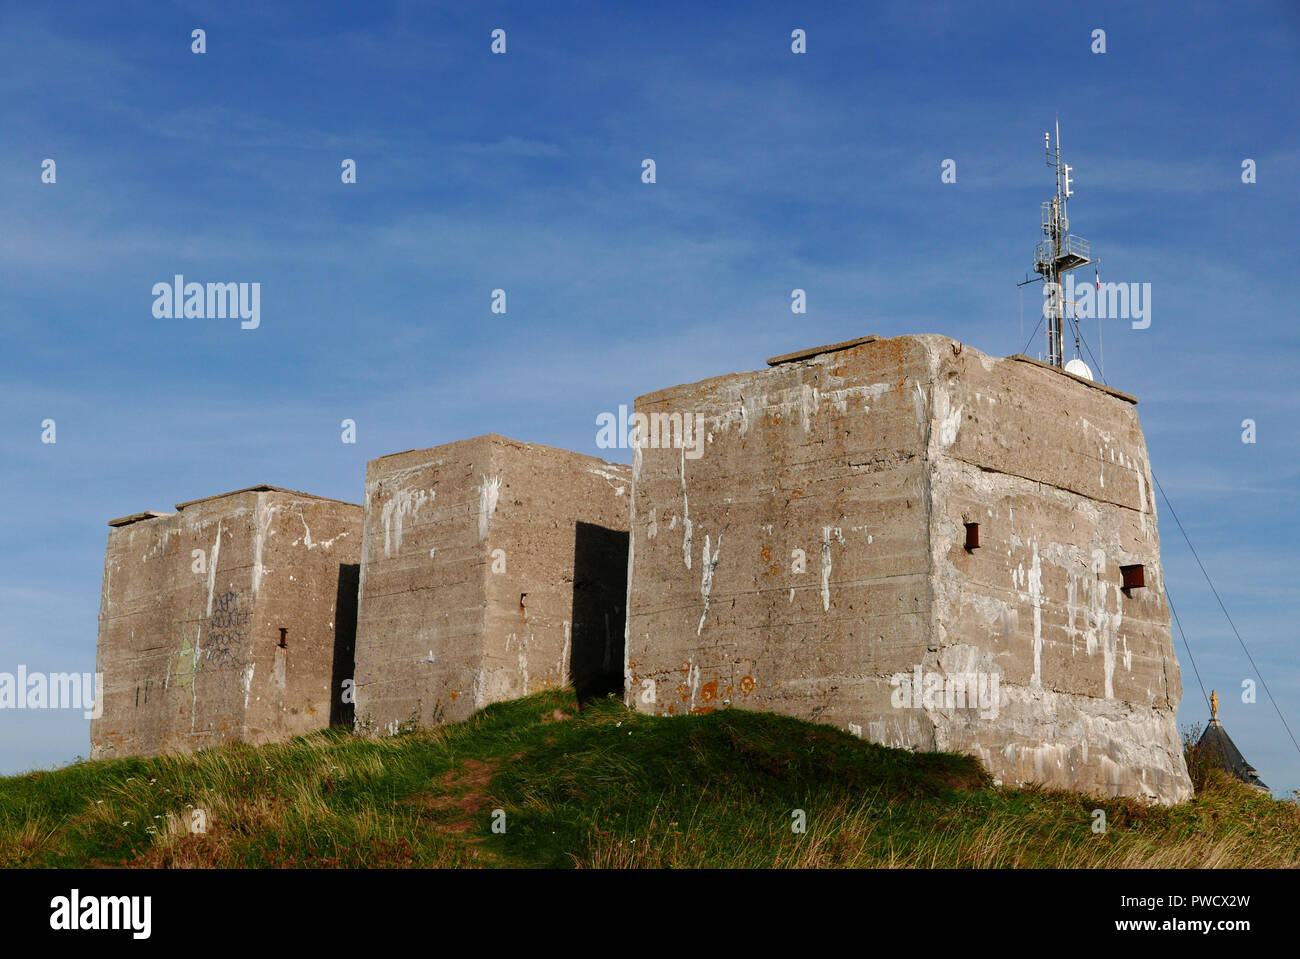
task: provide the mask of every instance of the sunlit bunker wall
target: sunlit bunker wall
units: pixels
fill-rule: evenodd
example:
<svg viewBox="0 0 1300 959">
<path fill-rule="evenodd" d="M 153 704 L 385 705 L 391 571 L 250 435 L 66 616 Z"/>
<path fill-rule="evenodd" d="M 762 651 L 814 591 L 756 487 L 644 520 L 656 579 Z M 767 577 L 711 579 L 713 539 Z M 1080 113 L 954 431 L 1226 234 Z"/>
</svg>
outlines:
<svg viewBox="0 0 1300 959">
<path fill-rule="evenodd" d="M 1192 794 L 1174 718 L 1182 690 L 1169 630 L 1149 461 L 1132 397 L 1022 357 L 995 359 L 943 336 L 865 339 L 772 359 L 768 367 L 659 391 L 637 399 L 640 414 L 701 417 L 708 438 L 700 459 L 664 444 L 635 449 L 626 655 L 627 703 L 657 714 L 704 712 L 731 706 L 774 711 L 832 724 L 887 745 L 974 753 L 1002 783 L 1035 782 L 1104 795 L 1132 795 L 1177 803 Z M 949 685 L 958 677 L 999 688 L 987 708 L 969 708 L 970 699 L 925 697 L 916 677 Z"/>
<path fill-rule="evenodd" d="M 351 721 L 350 694 L 362 525 L 361 506 L 264 485 L 176 505 L 176 513 L 143 512 L 111 521 L 99 617 L 98 666 L 104 685 L 102 714 L 91 722 L 92 757 L 99 758 L 191 751 L 232 740 L 261 744 Z"/>
</svg>

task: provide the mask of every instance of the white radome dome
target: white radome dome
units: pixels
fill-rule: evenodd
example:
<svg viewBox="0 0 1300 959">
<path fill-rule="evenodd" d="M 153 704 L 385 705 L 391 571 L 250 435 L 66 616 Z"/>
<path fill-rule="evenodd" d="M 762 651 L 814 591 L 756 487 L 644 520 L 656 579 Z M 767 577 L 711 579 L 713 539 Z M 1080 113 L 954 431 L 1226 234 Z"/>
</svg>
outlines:
<svg viewBox="0 0 1300 959">
<path fill-rule="evenodd" d="M 1094 380 L 1093 374 L 1089 366 L 1078 357 L 1067 362 L 1064 368 L 1065 372 L 1084 378 L 1090 381 Z"/>
</svg>

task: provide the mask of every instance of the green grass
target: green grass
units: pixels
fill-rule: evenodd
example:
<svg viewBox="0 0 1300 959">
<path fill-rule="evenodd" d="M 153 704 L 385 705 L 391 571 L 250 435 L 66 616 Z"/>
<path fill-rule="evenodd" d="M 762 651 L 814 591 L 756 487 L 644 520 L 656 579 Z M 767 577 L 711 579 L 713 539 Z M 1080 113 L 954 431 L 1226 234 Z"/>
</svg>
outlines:
<svg viewBox="0 0 1300 959">
<path fill-rule="evenodd" d="M 843 731 L 772 714 L 729 710 L 701 716 L 651 717 L 634 714 L 614 699 L 592 704 L 579 713 L 571 691 L 554 691 L 489 707 L 463 723 L 373 740 L 334 730 L 272 746 L 231 745 L 187 756 L 83 762 L 61 769 L 0 780 L 0 866 L 436 867 L 1104 867 L 1300 867 L 1300 807 L 1256 793 L 1226 776 L 1192 767 L 1199 788 L 1195 800 L 1170 809 L 1036 788 L 994 788 L 976 760 L 963 756 L 890 749 L 859 740 Z M 206 815 L 206 833 L 190 832 L 195 807 Z M 1106 832 L 1091 831 L 1096 808 L 1106 811 Z M 795 810 L 803 810 L 807 831 L 793 831 Z M 504 811 L 504 833 L 491 829 L 497 809 Z"/>
</svg>

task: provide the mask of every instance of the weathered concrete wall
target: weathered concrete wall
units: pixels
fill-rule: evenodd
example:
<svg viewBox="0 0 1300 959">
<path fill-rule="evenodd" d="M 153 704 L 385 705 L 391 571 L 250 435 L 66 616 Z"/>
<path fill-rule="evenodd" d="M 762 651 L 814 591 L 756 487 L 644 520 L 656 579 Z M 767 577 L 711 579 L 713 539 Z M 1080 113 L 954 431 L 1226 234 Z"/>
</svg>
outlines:
<svg viewBox="0 0 1300 959">
<path fill-rule="evenodd" d="M 339 658 L 349 656 L 355 607 L 345 594 L 360 558 L 361 507 L 272 487 L 264 486 L 177 505 L 177 514 L 139 514 L 111 522 L 100 611 L 97 669 L 104 675 L 104 712 L 91 723 L 92 757 L 100 758 L 188 751 L 232 740 L 265 743 L 322 728 L 343 717 L 337 675 L 352 672 Z M 344 584 L 343 618 L 337 617 L 341 580 Z"/>
<path fill-rule="evenodd" d="M 601 684 L 603 659 L 619 685 L 630 469 L 584 455 L 489 435 L 429 449 L 393 454 L 367 464 L 364 537 L 356 662 L 358 730 L 389 733 L 406 724 L 424 726 L 459 720 L 485 705 L 572 681 L 581 687 Z"/>
<path fill-rule="evenodd" d="M 1191 796 L 1174 716 L 1182 694 L 1160 561 L 1155 498 L 1147 452 L 1133 404 L 1031 362 L 991 359 L 965 347 L 959 352 L 935 349 L 933 395 L 937 421 L 952 426 L 932 433 L 929 455 L 932 465 L 931 543 L 935 580 L 933 623 L 943 665 L 953 669 L 982 657 L 1001 673 L 1002 701 L 998 722 L 937 723 L 936 745 L 978 754 L 1008 782 L 1038 781 L 1100 794 L 1141 795 L 1177 801 Z M 1119 566 L 1143 564 L 1147 586 L 1124 595 Z M 962 548 L 965 522 L 980 522 L 981 548 L 970 553 Z"/>
<path fill-rule="evenodd" d="M 493 464 L 501 483 L 487 538 L 490 561 L 496 549 L 498 564 L 488 563 L 484 656 L 478 706 L 572 682 L 581 694 L 600 691 L 613 678 L 612 692 L 621 693 L 623 618 L 625 604 L 631 468 L 561 449 L 520 443 L 493 436 Z"/>
<path fill-rule="evenodd" d="M 283 492 L 266 492 L 259 507 L 263 553 L 260 570 L 254 565 L 255 606 L 252 661 L 247 668 L 250 696 L 246 701 L 244 739 L 251 742 L 277 741 L 347 721 L 349 711 L 342 707 L 342 680 L 351 678 L 362 529 L 362 510 L 360 505 Z M 282 647 L 280 629 L 286 629 Z"/>
<path fill-rule="evenodd" d="M 365 514 L 356 658 L 356 720 L 359 729 L 394 732 L 401 723 L 432 725 L 442 719 L 436 709 L 456 707 L 457 699 L 473 699 L 471 683 L 460 681 L 479 669 L 486 602 L 486 532 L 495 503 L 490 502 L 490 439 L 481 437 L 435 448 L 395 454 L 368 462 L 364 501 Z"/>
<path fill-rule="evenodd" d="M 663 446 L 635 451 L 626 672 L 630 705 L 660 713 L 707 711 L 728 703 L 828 722 L 886 744 L 972 752 L 1001 780 L 1178 801 L 1191 795 L 1173 715 L 1181 694 L 1164 595 L 1147 454 L 1131 399 L 1021 359 L 996 360 L 940 336 L 868 341 L 641 397 L 637 413 L 701 414 L 708 439 L 702 459 Z M 984 709 L 921 697 L 925 683 L 959 676 L 986 682 Z M 1123 594 L 1119 566 L 1144 563 L 1147 587 Z M 981 547 L 965 550 L 966 523 L 979 523 Z M 919 670 L 916 703 L 907 696 Z"/>
</svg>

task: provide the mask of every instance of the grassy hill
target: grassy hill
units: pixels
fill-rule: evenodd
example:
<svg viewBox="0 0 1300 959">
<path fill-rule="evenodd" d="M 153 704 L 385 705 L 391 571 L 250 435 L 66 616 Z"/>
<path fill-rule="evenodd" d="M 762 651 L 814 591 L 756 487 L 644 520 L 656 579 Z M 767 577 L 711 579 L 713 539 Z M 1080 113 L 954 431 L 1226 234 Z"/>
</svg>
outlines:
<svg viewBox="0 0 1300 959">
<path fill-rule="evenodd" d="M 1222 775 L 1193 769 L 1198 797 L 1176 808 L 1146 807 L 1131 800 L 1099 800 L 1055 790 L 993 788 L 978 762 L 968 757 L 884 748 L 835 729 L 771 714 L 730 710 L 709 715 L 662 718 L 636 715 L 612 699 L 578 710 L 571 692 L 555 691 L 493 706 L 460 724 L 378 740 L 363 740 L 339 729 L 265 748 L 235 744 L 183 757 L 83 762 L 58 770 L 0 779 L 0 866 L 560 867 L 1081 867 L 1300 866 L 1300 806 L 1266 797 Z M 191 833 L 194 807 L 206 816 L 206 833 Z M 1092 832 L 1094 809 L 1106 811 L 1106 832 Z M 796 810 L 804 811 L 806 832 L 795 832 Z"/>
</svg>

